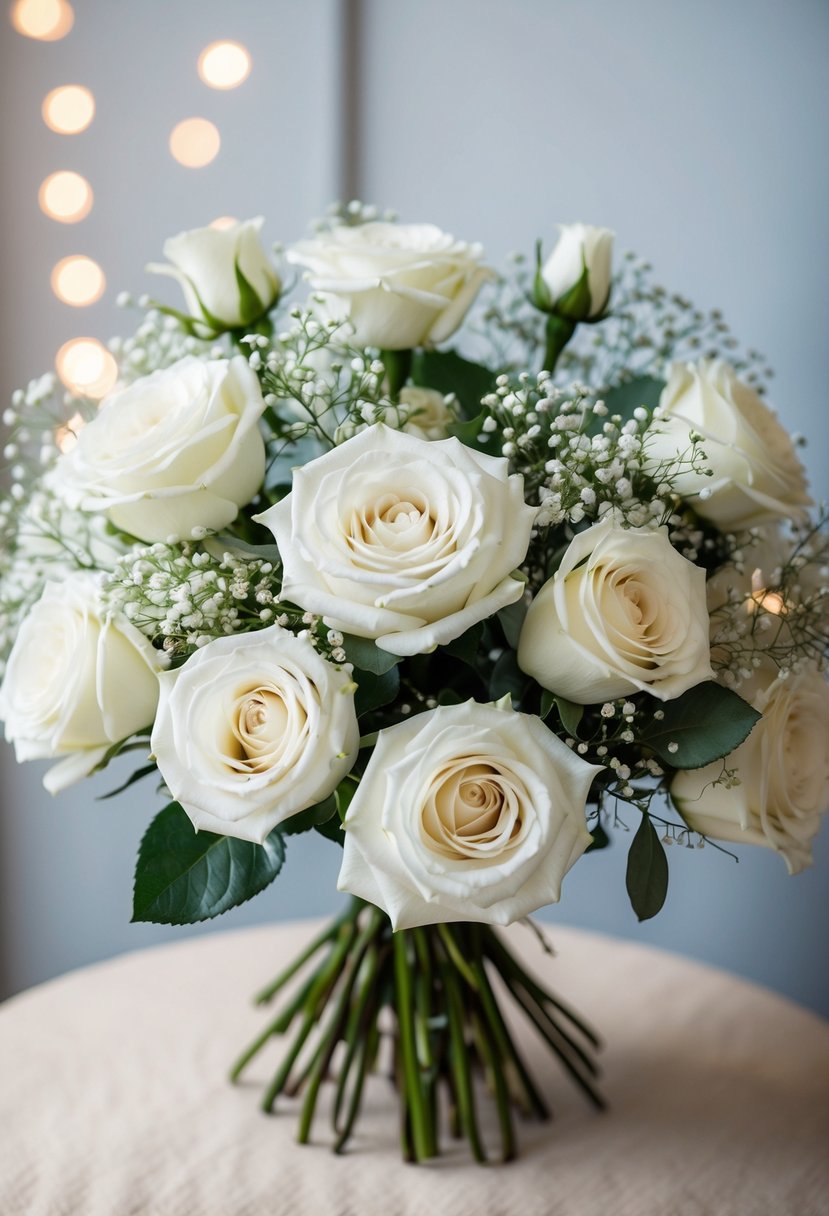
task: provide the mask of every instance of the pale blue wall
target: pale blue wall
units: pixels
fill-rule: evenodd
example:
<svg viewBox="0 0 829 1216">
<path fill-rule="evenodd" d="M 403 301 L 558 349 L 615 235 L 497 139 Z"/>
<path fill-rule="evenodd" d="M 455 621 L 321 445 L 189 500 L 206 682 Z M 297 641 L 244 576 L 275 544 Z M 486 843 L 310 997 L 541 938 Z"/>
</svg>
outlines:
<svg viewBox="0 0 829 1216">
<path fill-rule="evenodd" d="M 48 269 L 64 253 L 88 251 L 103 262 L 113 287 L 146 288 L 141 266 L 158 255 L 163 236 L 221 213 L 268 215 L 268 236 L 292 240 L 337 190 L 345 170 L 365 199 L 396 207 L 406 219 L 433 219 L 461 236 L 483 240 L 494 261 L 574 218 L 614 226 L 621 245 L 648 255 L 664 281 L 708 307 L 719 305 L 743 340 L 764 350 L 777 370 L 774 398 L 785 421 L 813 437 L 808 459 L 816 496 L 826 496 L 827 427 L 825 341 L 829 278 L 826 236 L 829 8 L 818 0 L 672 3 L 604 0 L 364 0 L 363 5 L 282 0 L 141 0 L 76 0 L 77 27 L 62 44 L 33 44 L 2 31 L 3 113 L 15 113 L 4 137 L 2 242 L 4 260 L 2 394 L 45 366 L 61 341 L 83 331 L 103 337 L 124 324 L 108 297 L 83 316 L 49 297 Z M 124 949 L 179 937 L 184 930 L 128 926 L 133 855 L 153 808 L 151 792 L 96 805 L 91 796 L 115 784 L 116 772 L 51 801 L 39 788 L 37 766 L 17 768 L 4 750 L 0 859 L 6 986 L 10 989 Z M 624 897 L 624 843 L 580 863 L 566 881 L 563 903 L 547 917 L 676 949 L 742 973 L 829 1013 L 824 927 L 829 923 L 829 843 L 823 830 L 812 871 L 790 880 L 777 856 L 743 849 L 739 866 L 714 851 L 671 851 L 671 892 L 662 915 L 638 927 Z M 218 922 L 218 927 L 325 912 L 334 905 L 337 849 L 324 840 L 292 840 L 287 869 L 269 892 Z M 40 217 L 33 202 L 40 179 L 55 167 L 78 167 L 98 186 L 96 209 L 74 232 Z M 70 81 L 89 83 L 99 98 L 99 119 L 88 134 L 68 141 L 45 131 L 38 114 L 47 89 Z M 239 38 L 255 52 L 255 73 L 237 93 L 211 93 L 198 82 L 193 65 L 202 45 L 222 36 Z M 212 167 L 194 172 L 176 168 L 164 149 L 167 132 L 177 119 L 198 112 L 219 122 L 224 150 Z M 340 37 L 343 11 L 361 11 L 360 93 L 351 97 L 358 135 L 355 158 L 343 169 Z"/>
</svg>

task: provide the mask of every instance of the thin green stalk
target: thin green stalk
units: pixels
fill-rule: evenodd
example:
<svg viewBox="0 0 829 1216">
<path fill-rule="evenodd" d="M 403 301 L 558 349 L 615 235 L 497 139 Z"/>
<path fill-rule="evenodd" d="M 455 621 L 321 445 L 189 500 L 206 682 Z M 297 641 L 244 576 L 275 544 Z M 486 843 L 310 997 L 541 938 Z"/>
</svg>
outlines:
<svg viewBox="0 0 829 1216">
<path fill-rule="evenodd" d="M 435 1136 L 418 1064 L 412 1007 L 412 991 L 406 935 L 398 931 L 393 937 L 396 990 L 396 1009 L 398 1021 L 404 1080 L 403 1092 L 410 1117 L 413 1149 L 416 1160 L 424 1160 L 434 1155 Z"/>
<path fill-rule="evenodd" d="M 308 1086 L 301 1112 L 299 1129 L 297 1138 L 299 1143 L 306 1143 L 309 1137 L 319 1090 L 340 1037 L 340 1032 L 347 1017 L 352 992 L 364 954 L 378 930 L 382 913 L 373 907 L 366 924 L 348 955 L 343 971 L 342 980 L 330 1021 L 322 1035 L 320 1043 L 305 1074 L 295 1088 L 299 1089 L 307 1074 Z"/>
<path fill-rule="evenodd" d="M 487 1025 L 479 1009 L 472 1013 L 471 1024 L 478 1050 L 492 1084 L 498 1117 L 502 1144 L 502 1160 L 505 1164 L 516 1156 L 515 1138 L 511 1112 L 511 1105 L 509 1089 L 503 1072 L 502 1059 L 489 1041 Z"/>
<path fill-rule="evenodd" d="M 476 1161 L 483 1164 L 488 1160 L 478 1129 L 472 1078 L 469 1069 L 464 1031 L 464 1009 L 456 974 L 453 968 L 453 960 L 447 960 L 442 963 L 441 969 L 448 1010 L 450 1038 L 449 1060 L 454 1076 L 454 1087 L 457 1096 L 461 1126 L 469 1142 L 472 1153 Z"/>
<path fill-rule="evenodd" d="M 545 1018 L 536 1003 L 519 988 L 512 988 L 511 990 L 516 1000 L 528 1015 L 538 1031 L 557 1055 L 562 1064 L 572 1078 L 597 1108 L 604 1109 L 605 1101 L 592 1084 L 591 1080 L 583 1074 L 562 1045 L 561 1040 L 550 1027 L 549 1020 Z"/>
<path fill-rule="evenodd" d="M 255 1004 L 263 1004 L 269 1002 L 276 994 L 301 968 L 318 950 L 336 935 L 341 924 L 353 917 L 359 910 L 359 904 L 355 901 L 318 935 L 307 946 L 272 982 L 258 993 L 254 998 Z"/>
</svg>

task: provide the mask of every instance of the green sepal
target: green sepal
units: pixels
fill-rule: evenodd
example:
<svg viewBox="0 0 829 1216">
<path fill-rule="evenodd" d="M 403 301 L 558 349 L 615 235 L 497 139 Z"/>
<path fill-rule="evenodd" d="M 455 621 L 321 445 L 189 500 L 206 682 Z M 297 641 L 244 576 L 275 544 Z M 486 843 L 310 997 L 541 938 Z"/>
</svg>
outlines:
<svg viewBox="0 0 829 1216">
<path fill-rule="evenodd" d="M 255 324 L 264 314 L 268 307 L 262 300 L 242 271 L 237 260 L 234 264 L 235 276 L 240 299 L 240 314 L 243 318 L 242 327 Z"/>
<path fill-rule="evenodd" d="M 554 302 L 548 286 L 542 274 L 542 241 L 538 239 L 535 245 L 535 260 L 536 266 L 530 298 L 533 305 L 540 311 L 548 313 L 552 311 Z"/>
<path fill-rule="evenodd" d="M 554 301 L 553 308 L 556 314 L 560 316 L 576 322 L 587 320 L 590 316 L 591 310 L 591 295 L 589 283 L 589 273 L 584 255 L 584 250 L 582 250 L 582 272 L 579 278 L 564 294 Z"/>
</svg>

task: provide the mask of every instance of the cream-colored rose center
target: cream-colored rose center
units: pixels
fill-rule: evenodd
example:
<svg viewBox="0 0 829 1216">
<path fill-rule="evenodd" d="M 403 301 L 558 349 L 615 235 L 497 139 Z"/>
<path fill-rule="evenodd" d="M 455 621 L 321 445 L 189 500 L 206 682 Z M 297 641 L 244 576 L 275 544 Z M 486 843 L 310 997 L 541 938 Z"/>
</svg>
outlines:
<svg viewBox="0 0 829 1216">
<path fill-rule="evenodd" d="M 421 813 L 422 836 L 427 846 L 441 855 L 457 860 L 502 856 L 520 832 L 528 803 L 528 795 L 522 782 L 504 767 L 494 762 L 484 762 L 472 757 L 460 757 L 440 767 L 430 783 Z"/>
<path fill-rule="evenodd" d="M 236 703 L 230 724 L 232 738 L 228 759 L 234 769 L 253 773 L 263 771 L 273 765 L 289 725 L 289 713 L 284 699 L 276 689 L 257 688 L 240 697 Z M 306 715 L 298 703 L 294 708 L 294 713 L 300 717 L 299 725 L 304 724 Z"/>
<path fill-rule="evenodd" d="M 348 532 L 350 540 L 355 547 L 364 545 L 399 551 L 412 549 L 428 542 L 433 535 L 435 523 L 424 495 L 415 491 L 408 491 L 406 497 L 401 497 L 394 493 L 387 493 L 353 511 L 349 524 Z"/>
<path fill-rule="evenodd" d="M 670 619 L 670 609 L 660 587 L 635 569 L 611 569 L 603 571 L 605 581 L 599 583 L 599 595 L 597 605 L 602 617 L 603 627 L 615 651 L 644 670 L 656 667 L 661 657 L 671 652 L 677 643 L 676 624 Z"/>
</svg>

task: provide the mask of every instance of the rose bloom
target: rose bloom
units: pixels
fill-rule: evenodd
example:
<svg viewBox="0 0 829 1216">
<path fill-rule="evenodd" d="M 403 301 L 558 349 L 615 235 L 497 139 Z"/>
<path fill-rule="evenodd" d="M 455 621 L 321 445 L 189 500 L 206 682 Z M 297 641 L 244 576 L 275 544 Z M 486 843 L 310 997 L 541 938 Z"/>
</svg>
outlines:
<svg viewBox="0 0 829 1216">
<path fill-rule="evenodd" d="M 772 670 L 761 672 L 739 691 L 763 714 L 744 743 L 723 760 L 702 768 L 677 772 L 671 784 L 671 796 L 688 825 L 697 832 L 723 841 L 763 845 L 781 853 L 791 875 L 812 864 L 811 843 L 829 806 L 829 687 L 824 674 L 811 665 L 785 677 Z M 723 775 L 723 766 L 736 772 L 739 784 L 730 788 L 712 784 Z"/>
<path fill-rule="evenodd" d="M 525 557 L 536 511 L 523 502 L 523 478 L 508 473 L 508 461 L 471 450 L 454 439 L 429 442 L 377 424 L 294 472 L 291 494 L 257 518 L 273 531 L 283 564 L 283 598 L 323 617 L 332 628 L 376 640 L 381 647 L 398 656 L 425 653 L 460 636 L 467 628 L 521 597 L 524 584 L 510 575 Z"/>
<path fill-rule="evenodd" d="M 702 516 L 724 531 L 739 531 L 782 517 L 803 520 L 811 503 L 807 490 L 804 470 L 795 452 L 789 435 L 757 392 L 739 380 L 731 367 L 721 360 L 701 360 L 697 363 L 673 364 L 655 416 L 656 424 L 648 431 L 646 451 L 649 462 L 672 460 L 691 451 L 691 431 L 703 436 L 703 447 L 713 478 L 687 468 L 671 477 L 673 487 Z"/>
<path fill-rule="evenodd" d="M 346 816 L 344 854 L 337 887 L 374 903 L 388 913 L 396 930 L 449 921 L 474 921 L 506 925 L 559 898 L 562 878 L 590 843 L 585 816 L 587 793 L 598 768 L 583 761 L 536 718 L 501 706 L 468 702 L 418 714 L 382 732 Z"/>
<path fill-rule="evenodd" d="M 104 511 L 117 527 L 145 541 L 165 540 L 171 535 L 188 538 L 193 528 L 219 529 L 230 523 L 261 487 L 265 469 L 265 447 L 257 424 L 265 407 L 257 378 L 242 355 L 229 360 L 204 361 L 190 356 L 106 396 L 97 415 L 80 430 L 75 446 L 57 460 L 53 483 L 71 504 L 90 511 Z"/>
<path fill-rule="evenodd" d="M 671 700 L 698 683 L 713 678 L 708 641 L 709 626 L 704 571 L 683 557 L 671 546 L 666 529 L 626 528 L 609 516 L 573 538 L 554 576 L 544 585 L 530 605 L 519 640 L 517 659 L 520 668 L 550 691 L 579 704 L 599 703 L 644 690 L 662 700 Z"/>
<path fill-rule="evenodd" d="M 559 225 L 560 236 L 552 252 L 541 269 L 541 276 L 549 291 L 553 306 L 577 284 L 586 270 L 590 305 L 574 314 L 569 308 L 564 311 L 575 320 L 583 320 L 597 316 L 605 310 L 610 296 L 612 268 L 612 254 L 614 233 L 609 229 L 577 223 Z"/>
<path fill-rule="evenodd" d="M 199 323 L 199 331 L 214 333 L 251 326 L 270 310 L 279 297 L 282 283 L 261 243 L 260 232 L 264 220 L 260 217 L 218 229 L 205 227 L 183 232 L 165 241 L 164 253 L 171 264 L 150 264 L 146 270 L 175 278 L 183 289 L 190 314 Z"/>
<path fill-rule="evenodd" d="M 103 616 L 97 577 L 86 573 L 77 573 L 60 582 L 50 582 L 22 622 L 8 661 L 0 695 L 0 719 L 5 721 L 6 738 L 15 745 L 17 760 L 65 757 L 44 776 L 45 788 L 54 794 L 92 771 L 112 745 L 151 725 L 159 695 L 158 675 L 166 659 L 128 620 Z"/>
<path fill-rule="evenodd" d="M 359 736 L 351 677 L 322 657 L 307 639 L 301 639 L 275 625 L 263 630 L 214 640 L 195 652 L 180 668 L 162 675 L 160 702 L 150 745 L 172 797 L 181 804 L 197 829 L 262 843 L 277 824 L 330 795 L 350 769 L 358 752 Z"/>
<path fill-rule="evenodd" d="M 399 395 L 399 404 L 408 416 L 401 429 L 408 433 L 423 439 L 434 440 L 446 438 L 449 426 L 456 421 L 457 416 L 452 404 L 453 398 L 448 398 L 436 390 L 423 387 L 408 386 L 401 389 Z"/>
<path fill-rule="evenodd" d="M 306 267 L 311 288 L 325 297 L 324 308 L 330 316 L 351 321 L 357 345 L 392 350 L 439 344 L 449 338 L 461 323 L 484 281 L 493 273 L 481 264 L 482 246 L 458 241 L 433 225 L 372 222 L 352 227 L 339 226 L 313 239 L 297 243 L 287 254 L 288 261 Z"/>
</svg>

